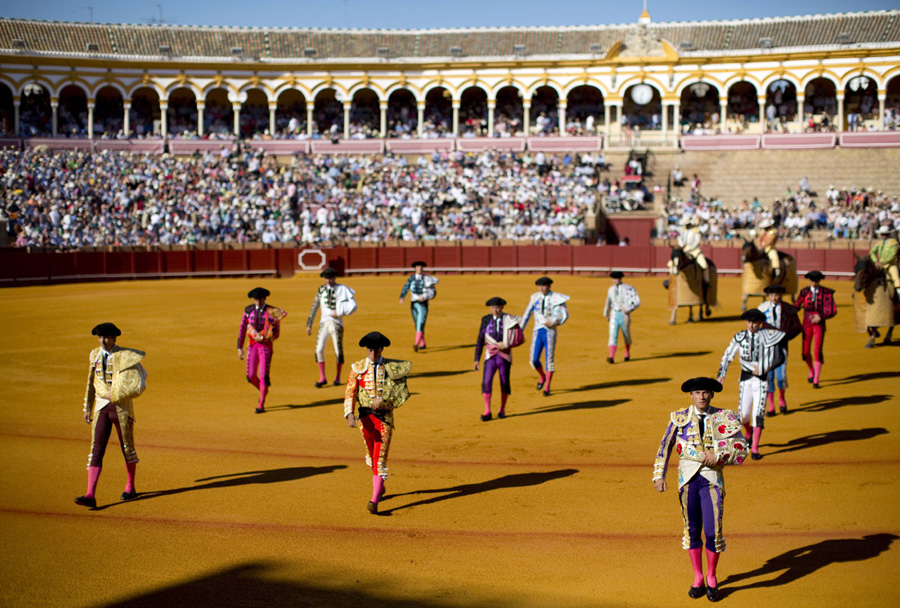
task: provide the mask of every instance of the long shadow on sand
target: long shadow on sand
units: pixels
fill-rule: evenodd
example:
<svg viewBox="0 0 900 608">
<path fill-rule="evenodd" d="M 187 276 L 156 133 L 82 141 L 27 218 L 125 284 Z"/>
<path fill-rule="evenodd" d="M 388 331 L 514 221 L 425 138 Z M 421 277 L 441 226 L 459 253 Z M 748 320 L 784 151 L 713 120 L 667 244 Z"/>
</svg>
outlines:
<svg viewBox="0 0 900 608">
<path fill-rule="evenodd" d="M 127 502 L 132 502 L 200 490 L 211 490 L 237 487 L 245 485 L 278 483 L 295 481 L 348 468 L 345 465 L 331 465 L 319 467 L 295 467 L 258 471 L 252 471 L 211 477 L 195 480 L 199 482 L 210 482 L 205 484 L 152 492 L 139 493 L 137 499 Z M 103 510 L 118 505 L 127 504 L 125 501 L 101 506 L 95 510 Z"/>
<path fill-rule="evenodd" d="M 889 549 L 893 541 L 900 538 L 893 534 L 882 533 L 870 535 L 859 538 L 829 540 L 791 550 L 770 559 L 763 565 L 753 571 L 732 575 L 719 582 L 720 588 L 749 579 L 770 575 L 782 571 L 780 575 L 772 579 L 755 582 L 736 587 L 723 588 L 719 597 L 724 597 L 736 592 L 753 589 L 773 587 L 790 584 L 831 564 L 869 560 L 878 556 Z"/>
<path fill-rule="evenodd" d="M 768 453 L 773 455 L 823 446 L 833 443 L 864 440 L 873 438 L 890 432 L 884 428 L 865 428 L 867 429 L 849 430 L 841 430 L 824 433 L 815 434 L 793 439 L 786 443 L 780 444 L 769 444 L 769 447 L 780 447 L 785 448 Z"/>
<path fill-rule="evenodd" d="M 540 473 L 524 473 L 508 475 L 480 483 L 466 484 L 438 489 L 418 491 L 391 495 L 391 499 L 412 495 L 431 494 L 440 494 L 442 495 L 421 500 L 380 512 L 379 515 L 389 515 L 396 511 L 413 507 L 433 504 L 455 498 L 460 498 L 494 490 L 534 486 L 573 475 L 580 472 L 576 469 L 564 469 L 555 471 Z"/>
<path fill-rule="evenodd" d="M 882 372 L 875 372 L 854 375 L 828 383 L 832 386 L 871 380 L 880 380 L 900 377 L 900 371 L 884 371 Z"/>
<path fill-rule="evenodd" d="M 93 608 L 142 608 L 211 606 L 225 608 L 293 608 L 314 606 L 318 608 L 344 608 L 363 605 L 367 608 L 445 608 L 456 604 L 448 600 L 442 601 L 424 597 L 405 599 L 391 597 L 389 589 L 376 585 L 360 585 L 340 587 L 327 581 L 323 582 L 301 577 L 297 580 L 284 580 L 283 576 L 290 566 L 275 562 L 253 561 L 170 584 L 113 602 L 102 604 L 95 604 Z"/>
<path fill-rule="evenodd" d="M 439 371 L 435 371 L 420 373 L 416 373 L 410 374 L 410 378 L 420 378 L 443 377 L 454 376 L 472 372 L 474 370 L 468 369 L 466 370 L 457 370 Z"/>
<path fill-rule="evenodd" d="M 706 324 L 711 323 L 721 323 L 742 321 L 741 315 L 730 315 L 732 316 L 714 317 L 708 317 L 703 319 L 702 322 Z"/>
<path fill-rule="evenodd" d="M 638 386 L 672 381 L 672 378 L 642 378 L 627 380 L 606 382 L 582 386 L 577 388 L 557 390 L 553 390 L 553 395 L 596 390 L 632 386 Z"/>
<path fill-rule="evenodd" d="M 476 344 L 472 343 L 473 344 L 454 345 L 450 346 L 434 347 L 428 347 L 419 351 L 420 354 L 424 353 L 433 352 L 442 352 L 446 351 L 464 349 L 475 348 Z"/>
<path fill-rule="evenodd" d="M 713 352 L 707 350 L 705 351 L 685 351 L 641 357 L 636 358 L 632 356 L 631 361 L 641 361 L 657 359 L 680 358 L 709 355 Z"/>
<path fill-rule="evenodd" d="M 531 411 L 518 414 L 509 414 L 508 418 L 528 416 L 538 414 L 564 412 L 582 410 L 592 410 L 613 407 L 626 402 L 630 401 L 630 399 L 603 400 L 589 401 L 542 407 Z"/>
<path fill-rule="evenodd" d="M 322 400 L 305 404 L 288 404 L 266 407 L 266 412 L 274 412 L 301 409 L 305 409 L 342 404 L 344 401 L 343 396 L 335 397 L 335 398 Z"/>
<path fill-rule="evenodd" d="M 793 412 L 820 412 L 848 406 L 871 405 L 885 402 L 893 397 L 889 395 L 862 395 L 857 396 L 818 401 L 808 403 L 794 409 Z"/>
</svg>

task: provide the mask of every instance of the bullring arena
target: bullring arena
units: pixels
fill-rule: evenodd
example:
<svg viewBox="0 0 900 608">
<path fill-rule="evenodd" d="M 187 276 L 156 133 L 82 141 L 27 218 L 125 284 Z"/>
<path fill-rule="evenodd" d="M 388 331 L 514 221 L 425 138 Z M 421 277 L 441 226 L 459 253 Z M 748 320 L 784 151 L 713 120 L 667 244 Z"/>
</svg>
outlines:
<svg viewBox="0 0 900 608">
<path fill-rule="evenodd" d="M 691 569 L 683 549 L 674 454 L 663 495 L 651 483 L 654 459 L 671 412 L 690 403 L 679 387 L 688 377 L 715 376 L 728 340 L 741 329 L 742 245 L 777 216 L 778 249 L 792 256 L 800 273 L 820 269 L 835 292 L 837 314 L 828 324 L 820 389 L 808 384 L 798 338 L 790 345 L 788 413 L 766 418 L 759 459 L 728 467 L 724 530 L 727 547 L 717 568 L 721 602 L 804 607 L 897 605 L 900 537 L 900 335 L 869 350 L 858 326 L 853 264 L 878 243 L 878 226 L 900 226 L 900 176 L 900 119 L 900 10 L 782 18 L 655 24 L 645 12 L 635 24 L 596 26 L 422 30 L 333 30 L 70 23 L 0 18 L 0 314 L 6 323 L 0 365 L 4 415 L 0 424 L 0 606 L 278 606 L 427 608 L 688 606 Z M 367 511 L 371 479 L 360 434 L 343 420 L 343 387 L 316 387 L 315 338 L 305 334 L 306 318 L 325 265 L 356 291 L 359 310 L 345 320 L 346 365 L 366 356 L 358 339 L 376 329 L 393 341 L 384 356 L 411 361 L 410 399 L 397 411 L 387 490 L 376 516 Z M 118 500 L 127 477 L 113 437 L 92 510 L 72 502 L 84 492 L 91 432 L 81 412 L 94 325 L 108 320 L 123 329 L 118 345 L 146 350 L 147 390 L 135 403 L 136 500 Z M 478 324 L 492 295 L 508 300 L 506 312 L 520 315 L 542 274 L 571 299 L 559 339 L 551 394 L 541 396 L 525 345 L 513 350 L 512 391 L 505 419 L 482 420 L 481 371 L 472 370 Z M 704 218 L 702 252 L 718 267 L 718 304 L 703 322 L 670 324 L 665 266 L 690 214 Z M 288 311 L 276 342 L 265 414 L 254 415 L 257 397 L 234 350 L 247 292 L 259 285 L 272 291 L 268 303 Z M 633 315 L 631 361 L 609 364 L 603 307 L 612 270 L 622 270 L 643 301 Z M 397 300 L 413 259 L 440 279 L 426 329 L 428 347 L 414 351 L 410 306 Z M 713 406 L 737 408 L 739 371 L 735 362 Z M 333 378 L 335 357 L 328 347 L 325 368 Z"/>
</svg>

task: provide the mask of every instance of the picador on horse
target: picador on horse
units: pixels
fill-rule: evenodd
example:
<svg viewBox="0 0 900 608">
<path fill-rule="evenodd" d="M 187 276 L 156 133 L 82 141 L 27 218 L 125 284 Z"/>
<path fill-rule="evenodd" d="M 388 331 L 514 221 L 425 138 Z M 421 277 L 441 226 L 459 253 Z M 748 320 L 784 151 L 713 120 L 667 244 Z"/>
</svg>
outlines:
<svg viewBox="0 0 900 608">
<path fill-rule="evenodd" d="M 747 310 L 747 301 L 750 296 L 759 296 L 766 299 L 765 287 L 775 284 L 785 286 L 785 293 L 790 295 L 793 302 L 798 289 L 796 262 L 792 256 L 776 249 L 778 236 L 773 219 L 769 218 L 762 221 L 759 226 L 759 232 L 753 241 L 745 241 L 742 250 L 743 274 L 743 290 L 741 311 Z"/>
<path fill-rule="evenodd" d="M 859 295 L 854 294 L 857 331 L 867 331 L 869 339 L 864 347 L 874 348 L 876 339 L 880 336 L 878 327 L 887 327 L 884 344 L 890 343 L 893 329 L 900 315 L 900 273 L 898 269 L 898 254 L 900 254 L 900 243 L 895 236 L 895 231 L 891 226 L 882 225 L 876 233 L 882 238 L 871 249 L 869 255 L 858 259 L 855 269 L 854 289 Z"/>
<path fill-rule="evenodd" d="M 669 307 L 672 311 L 669 324 L 675 325 L 678 307 L 689 307 L 688 323 L 693 322 L 693 306 L 699 307 L 699 320 L 711 315 L 711 306 L 717 305 L 717 276 L 715 264 L 704 256 L 701 249 L 701 235 L 692 217 L 688 216 L 681 219 L 682 231 L 678 238 L 677 247 L 672 249 L 671 259 L 668 263 L 671 278 L 663 283 L 669 291 Z"/>
</svg>

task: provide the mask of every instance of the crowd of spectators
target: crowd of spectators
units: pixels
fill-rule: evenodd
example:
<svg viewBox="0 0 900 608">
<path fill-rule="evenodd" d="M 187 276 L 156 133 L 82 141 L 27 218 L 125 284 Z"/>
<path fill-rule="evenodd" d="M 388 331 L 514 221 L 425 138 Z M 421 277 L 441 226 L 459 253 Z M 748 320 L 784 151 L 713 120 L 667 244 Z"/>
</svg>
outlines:
<svg viewBox="0 0 900 608">
<path fill-rule="evenodd" d="M 11 242 L 16 246 L 70 250 L 88 246 L 127 246 L 249 242 L 311 244 L 398 239 L 412 241 L 491 239 L 568 242 L 585 237 L 585 212 L 594 205 L 598 179 L 593 165 L 582 164 L 579 158 L 497 152 L 439 154 L 409 162 L 404 157 L 370 156 L 355 158 L 298 155 L 286 166 L 261 152 L 237 146 L 219 153 L 183 157 L 70 152 L 50 154 L 37 151 L 0 151 L 0 220 L 6 220 Z"/>
<path fill-rule="evenodd" d="M 679 223 L 682 217 L 693 217 L 703 237 L 709 241 L 734 239 L 752 236 L 764 220 L 773 219 L 781 238 L 798 241 L 814 239 L 872 239 L 880 225 L 890 225 L 900 231 L 900 198 L 869 188 L 846 187 L 838 188 L 831 184 L 823 196 L 812 193 L 806 176 L 800 179 L 797 188 L 788 187 L 783 197 L 766 206 L 757 198 L 727 208 L 717 196 L 703 196 L 700 191 L 700 180 L 694 177 L 687 196 L 671 195 L 664 211 L 657 220 L 656 232 L 659 237 L 677 237 L 681 229 Z"/>
</svg>

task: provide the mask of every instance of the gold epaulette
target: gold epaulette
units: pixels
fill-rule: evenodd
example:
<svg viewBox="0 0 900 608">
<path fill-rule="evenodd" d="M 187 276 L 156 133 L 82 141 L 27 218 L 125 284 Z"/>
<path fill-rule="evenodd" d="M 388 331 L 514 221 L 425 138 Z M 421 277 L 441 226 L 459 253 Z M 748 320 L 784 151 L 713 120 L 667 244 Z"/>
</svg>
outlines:
<svg viewBox="0 0 900 608">
<path fill-rule="evenodd" d="M 684 427 L 689 423 L 690 419 L 690 407 L 681 410 L 677 410 L 671 413 L 671 420 L 673 424 L 677 427 Z"/>
</svg>

